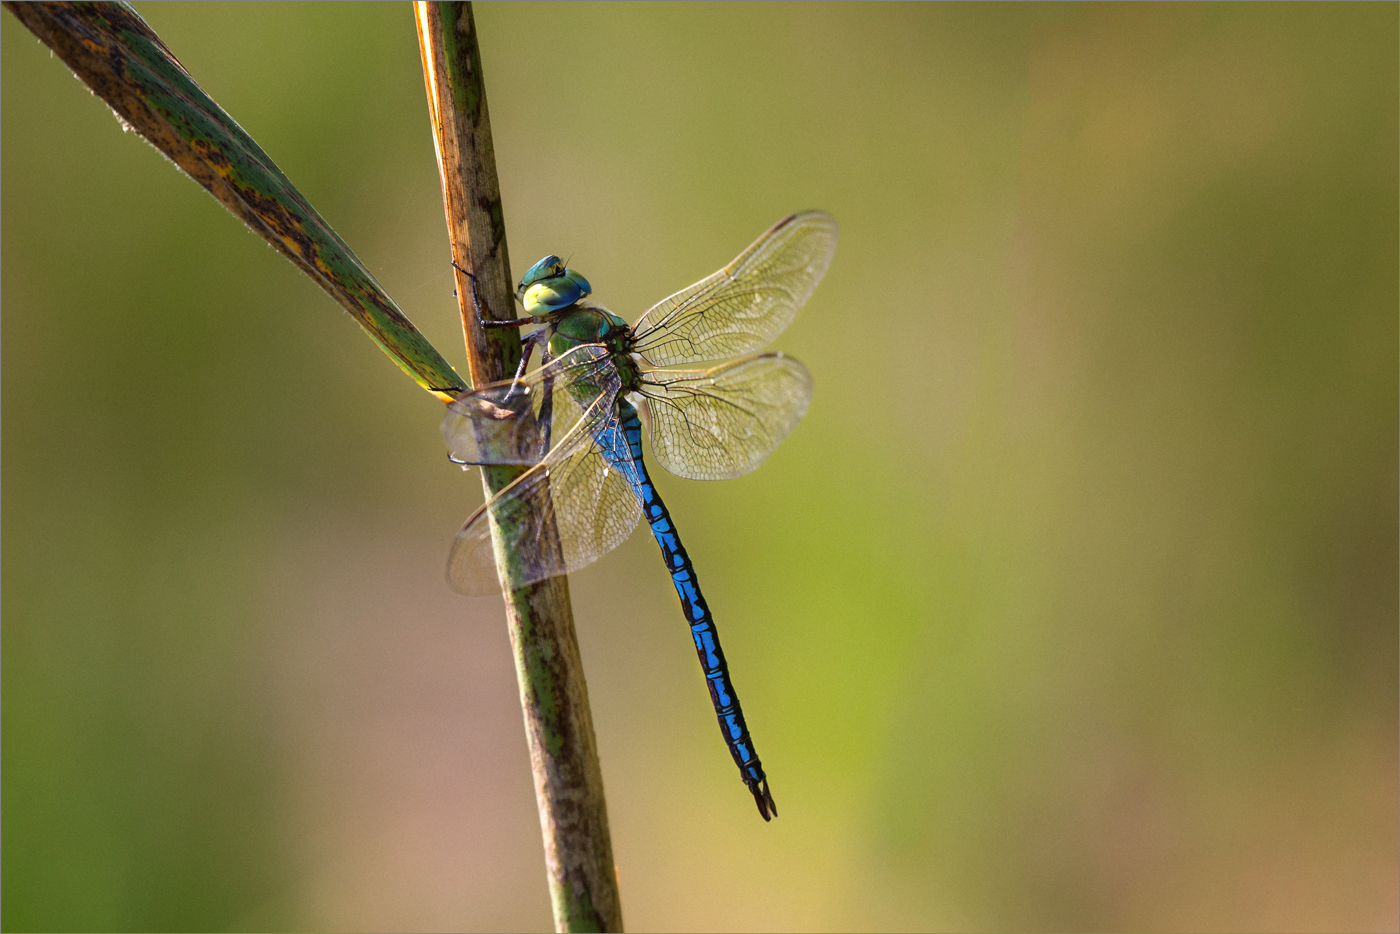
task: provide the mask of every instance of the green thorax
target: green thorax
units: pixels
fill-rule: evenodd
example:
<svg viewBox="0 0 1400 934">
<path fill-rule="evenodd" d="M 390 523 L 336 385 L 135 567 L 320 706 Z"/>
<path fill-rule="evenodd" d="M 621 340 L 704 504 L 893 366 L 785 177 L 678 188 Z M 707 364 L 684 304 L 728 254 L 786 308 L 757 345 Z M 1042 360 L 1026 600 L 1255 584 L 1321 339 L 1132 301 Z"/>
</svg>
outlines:
<svg viewBox="0 0 1400 934">
<path fill-rule="evenodd" d="M 629 343 L 630 329 L 624 320 L 601 307 L 589 302 L 579 302 L 560 312 L 550 325 L 552 332 L 549 344 L 550 355 L 557 358 L 578 346 L 586 344 L 602 344 L 607 348 L 622 380 L 622 392 L 637 389 L 640 383 L 640 372 L 630 353 Z"/>
</svg>

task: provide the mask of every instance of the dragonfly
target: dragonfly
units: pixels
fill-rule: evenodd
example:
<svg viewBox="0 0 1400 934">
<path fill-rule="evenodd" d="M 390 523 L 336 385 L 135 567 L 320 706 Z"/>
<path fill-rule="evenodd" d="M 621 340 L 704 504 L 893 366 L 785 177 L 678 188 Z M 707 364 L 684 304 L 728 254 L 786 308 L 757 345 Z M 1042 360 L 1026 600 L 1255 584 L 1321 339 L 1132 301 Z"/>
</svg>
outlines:
<svg viewBox="0 0 1400 934">
<path fill-rule="evenodd" d="M 641 440 L 647 424 L 652 458 L 676 476 L 705 480 L 736 478 L 756 469 L 802 420 L 814 386 L 805 366 L 781 352 L 760 352 L 787 327 L 822 279 L 834 254 L 839 228 L 829 213 L 810 211 L 788 216 L 771 227 L 727 266 L 653 305 L 632 325 L 588 298 L 593 286 L 554 254 L 544 257 L 523 275 L 516 292 L 526 316 L 502 321 L 484 316 L 472 281 L 478 319 L 486 327 L 538 326 L 524 338 L 521 364 L 513 378 L 464 393 L 450 405 L 441 427 L 453 463 L 464 465 L 521 465 L 529 468 L 490 498 L 461 526 L 448 556 L 448 579 L 454 590 L 475 596 L 501 592 L 496 556 L 511 564 L 504 578 L 519 586 L 579 570 L 620 545 L 644 518 L 660 548 L 688 623 L 724 740 L 765 822 L 778 814 L 767 778 L 752 741 L 712 617 L 686 549 L 646 467 Z M 541 365 L 527 373 L 528 361 L 539 346 Z"/>
</svg>

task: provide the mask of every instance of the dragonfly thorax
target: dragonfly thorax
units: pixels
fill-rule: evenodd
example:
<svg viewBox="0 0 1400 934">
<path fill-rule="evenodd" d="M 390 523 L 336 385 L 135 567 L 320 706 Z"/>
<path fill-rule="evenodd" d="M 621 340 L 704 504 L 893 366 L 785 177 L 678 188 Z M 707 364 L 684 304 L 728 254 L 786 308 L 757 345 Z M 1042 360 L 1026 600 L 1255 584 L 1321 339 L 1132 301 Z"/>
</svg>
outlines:
<svg viewBox="0 0 1400 934">
<path fill-rule="evenodd" d="M 600 306 L 585 302 L 575 305 L 553 322 L 549 348 L 552 356 L 560 357 L 577 347 L 588 344 L 601 344 L 607 348 L 627 390 L 633 388 L 639 377 L 636 364 L 630 354 L 629 338 L 630 330 L 626 321 Z"/>
<path fill-rule="evenodd" d="M 628 330 L 628 325 L 624 320 L 601 307 L 587 302 L 569 310 L 552 324 L 551 352 L 558 357 L 578 345 L 603 343 L 620 345 Z"/>
</svg>

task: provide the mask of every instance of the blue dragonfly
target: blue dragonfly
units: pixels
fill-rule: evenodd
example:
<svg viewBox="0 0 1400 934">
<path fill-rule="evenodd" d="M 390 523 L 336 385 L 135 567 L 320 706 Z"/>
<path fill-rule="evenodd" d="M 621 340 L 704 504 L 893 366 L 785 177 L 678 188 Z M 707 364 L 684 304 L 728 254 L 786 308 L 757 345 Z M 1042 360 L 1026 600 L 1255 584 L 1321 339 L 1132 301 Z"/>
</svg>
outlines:
<svg viewBox="0 0 1400 934">
<path fill-rule="evenodd" d="M 684 546 L 644 464 L 642 443 L 643 421 L 647 422 L 653 458 L 679 477 L 711 480 L 738 477 L 757 468 L 802 419 L 811 397 L 812 379 L 803 364 L 782 353 L 758 353 L 786 328 L 821 280 L 834 254 L 838 227 L 830 215 L 812 210 L 780 220 L 724 268 L 652 306 L 633 326 L 588 298 L 592 285 L 554 255 L 546 256 L 525 273 L 516 292 L 527 316 L 503 322 L 477 315 L 485 327 L 539 325 L 524 340 L 524 354 L 515 378 L 467 392 L 450 405 L 441 427 L 452 461 L 465 465 L 522 465 L 530 468 L 488 500 L 460 529 L 448 557 L 448 580 L 458 592 L 477 595 L 500 592 L 493 527 L 516 586 L 579 570 L 621 544 L 644 517 L 661 549 L 688 622 L 724 739 L 764 820 L 778 813 L 732 683 L 713 619 Z M 541 344 L 541 365 L 526 373 L 530 355 Z M 661 369 L 734 358 L 703 369 Z"/>
</svg>

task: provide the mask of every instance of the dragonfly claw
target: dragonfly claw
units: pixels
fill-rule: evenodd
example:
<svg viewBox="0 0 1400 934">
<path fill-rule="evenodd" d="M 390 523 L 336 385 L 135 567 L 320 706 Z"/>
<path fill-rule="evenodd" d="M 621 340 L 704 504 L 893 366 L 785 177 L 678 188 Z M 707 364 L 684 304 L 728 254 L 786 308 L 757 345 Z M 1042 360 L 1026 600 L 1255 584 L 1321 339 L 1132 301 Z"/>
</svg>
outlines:
<svg viewBox="0 0 1400 934">
<path fill-rule="evenodd" d="M 749 785 L 749 789 L 753 795 L 760 814 L 765 821 L 770 821 L 774 817 L 778 816 L 778 811 L 768 786 L 768 782 L 765 776 L 762 782 Z"/>
</svg>

